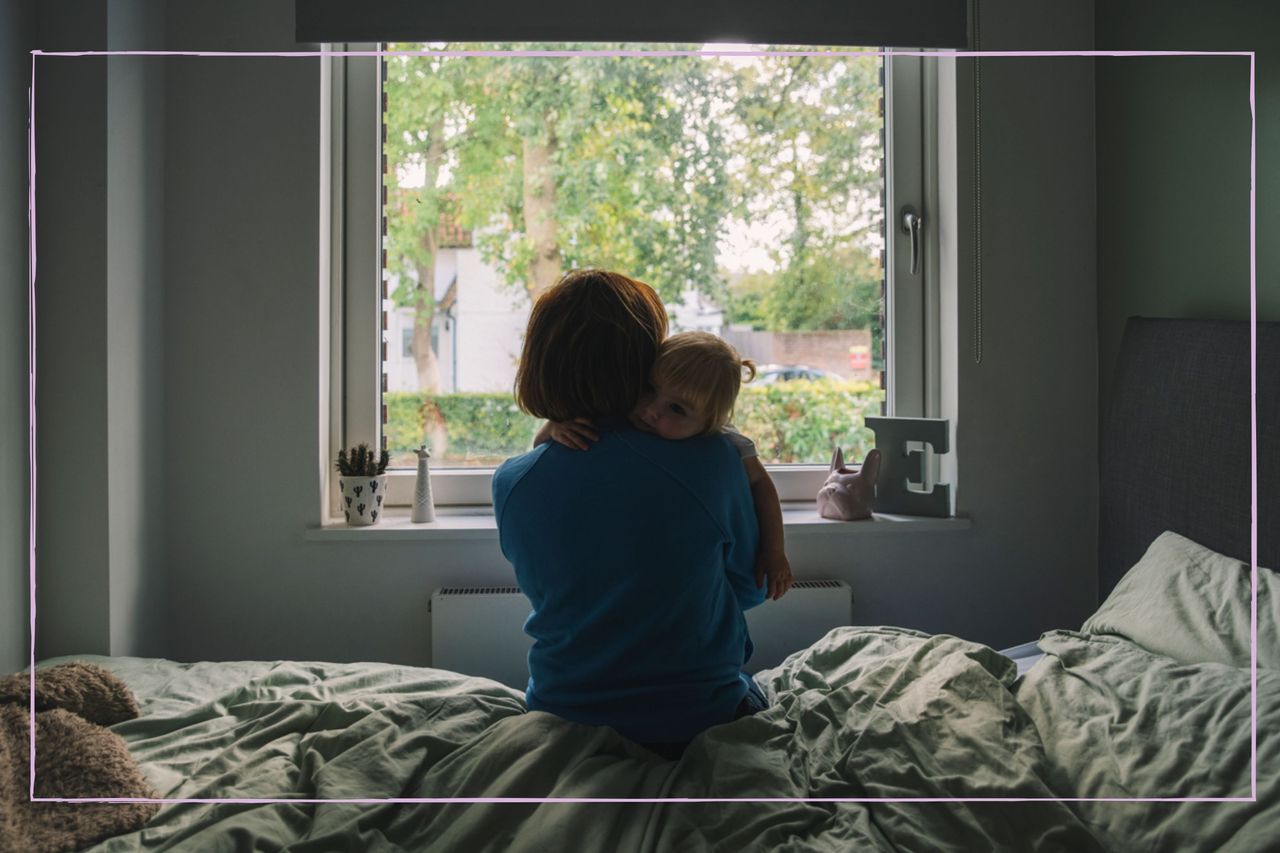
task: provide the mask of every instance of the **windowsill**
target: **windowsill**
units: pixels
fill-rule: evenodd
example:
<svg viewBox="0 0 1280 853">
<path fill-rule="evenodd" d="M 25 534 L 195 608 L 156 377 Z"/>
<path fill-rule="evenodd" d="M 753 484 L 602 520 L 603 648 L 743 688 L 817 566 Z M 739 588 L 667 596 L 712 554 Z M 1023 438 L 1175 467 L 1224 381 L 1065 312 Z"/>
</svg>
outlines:
<svg viewBox="0 0 1280 853">
<path fill-rule="evenodd" d="M 436 507 L 436 521 L 425 523 L 411 523 L 409 507 L 393 507 L 378 524 L 360 527 L 351 526 L 340 520 L 332 520 L 319 527 L 307 527 L 303 539 L 311 541 L 358 541 L 497 540 L 497 531 L 492 506 L 465 506 L 461 507 Z M 787 537 L 818 535 L 888 535 L 937 531 L 956 531 L 970 528 L 970 519 L 957 517 L 944 518 L 875 514 L 872 519 L 853 522 L 833 521 L 819 517 L 811 502 L 783 503 L 784 524 Z"/>
</svg>

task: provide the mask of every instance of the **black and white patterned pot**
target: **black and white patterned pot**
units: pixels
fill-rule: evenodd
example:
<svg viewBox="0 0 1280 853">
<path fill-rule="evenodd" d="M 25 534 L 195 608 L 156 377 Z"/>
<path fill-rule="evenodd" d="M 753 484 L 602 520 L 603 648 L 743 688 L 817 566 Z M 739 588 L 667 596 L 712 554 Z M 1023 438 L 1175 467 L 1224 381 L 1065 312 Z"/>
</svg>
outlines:
<svg viewBox="0 0 1280 853">
<path fill-rule="evenodd" d="M 365 526 L 377 523 L 382 516 L 386 485 L 387 475 L 372 476 L 351 477 L 340 474 L 339 481 L 343 511 L 348 524 L 354 526 Z"/>
</svg>

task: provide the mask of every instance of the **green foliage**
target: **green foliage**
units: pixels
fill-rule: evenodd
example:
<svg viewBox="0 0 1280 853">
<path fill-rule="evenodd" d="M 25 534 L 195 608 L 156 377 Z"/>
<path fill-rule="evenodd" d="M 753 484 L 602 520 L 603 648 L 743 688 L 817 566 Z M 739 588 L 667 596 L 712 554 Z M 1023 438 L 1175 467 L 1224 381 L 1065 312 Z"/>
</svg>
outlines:
<svg viewBox="0 0 1280 853">
<path fill-rule="evenodd" d="M 841 445 L 848 459 L 859 460 L 874 446 L 874 433 L 864 426 L 865 415 L 879 415 L 884 392 L 864 382 L 838 382 L 795 380 L 759 386 L 745 385 L 740 393 L 735 410 L 735 426 L 756 443 L 761 460 L 766 463 L 828 462 L 834 448 Z"/>
<path fill-rule="evenodd" d="M 763 309 L 772 329 L 783 330 L 865 329 L 877 325 L 880 308 L 881 273 L 878 264 L 863 252 L 843 252 L 838 254 L 814 253 L 807 255 L 803 264 L 790 267 L 779 276 L 780 282 L 766 292 Z"/>
<path fill-rule="evenodd" d="M 376 455 L 367 443 L 362 443 L 348 450 L 339 449 L 337 460 L 337 467 L 340 475 L 357 477 L 361 476 L 374 477 L 385 473 L 389 460 L 389 452 L 385 450 Z"/>
<path fill-rule="evenodd" d="M 755 272 L 734 277 L 725 289 L 720 303 L 726 306 L 726 324 L 749 323 L 756 330 L 798 331 L 870 329 L 872 334 L 871 349 L 874 369 L 883 370 L 882 347 L 882 271 L 877 261 L 862 251 L 847 250 L 835 253 L 809 253 L 803 265 L 790 267 L 780 273 Z"/>
<path fill-rule="evenodd" d="M 726 57 L 582 56 L 392 56 L 387 63 L 388 267 L 401 276 L 397 304 L 413 305 L 415 296 L 404 280 L 418 268 L 431 266 L 431 232 L 445 215 L 471 229 L 478 249 L 512 287 L 531 288 L 534 259 L 539 256 L 532 230 L 545 221 L 551 250 L 564 268 L 595 266 L 620 270 L 654 284 L 666 301 L 676 302 L 687 285 L 713 296 L 723 293 L 716 247 L 731 215 L 745 222 L 775 218 L 790 228 L 773 253 L 784 275 L 778 285 L 806 287 L 812 266 L 837 262 L 855 247 L 864 253 L 879 221 L 879 62 L 875 57 L 765 56 L 746 63 Z M 544 44 L 433 44 L 442 49 L 672 49 L 672 45 Z M 550 163 L 549 190 L 525 173 L 525 159 L 536 151 Z M 792 318 L 789 301 L 774 310 L 786 316 L 785 328 L 812 328 L 814 305 L 795 306 L 801 315 Z M 401 176 L 422 176 L 422 186 L 400 186 Z"/>
<path fill-rule="evenodd" d="M 878 228 L 878 218 L 871 214 L 883 184 L 879 171 L 879 62 L 871 57 L 771 56 L 761 57 L 758 63 L 740 68 L 734 76 L 734 115 L 748 132 L 735 146 L 735 152 L 743 157 L 744 168 L 734 179 L 735 214 L 746 221 L 776 213 L 790 221 L 790 235 L 773 252 L 782 269 L 802 267 L 810 251 L 828 252 L 866 245 L 866 237 Z"/>
<path fill-rule="evenodd" d="M 426 174 L 426 184 L 396 192 L 396 215 L 388 223 L 388 266 L 402 274 L 430 258 L 421 236 L 447 213 L 474 232 L 475 245 L 511 286 L 524 289 L 547 284 L 532 281 L 534 219 L 548 219 L 563 268 L 594 266 L 621 270 L 651 283 L 673 301 L 686 283 L 711 281 L 718 230 L 727 209 L 724 132 L 712 104 L 725 98 L 723 83 L 712 77 L 709 63 L 688 57 L 529 57 L 396 57 L 388 60 L 388 185 L 396 191 L 401 173 Z M 550 198 L 532 191 L 524 160 L 534 148 L 547 155 L 552 177 Z M 448 44 L 445 49 L 645 49 L 644 45 Z M 406 292 L 395 295 L 400 304 L 409 304 Z"/>
<path fill-rule="evenodd" d="M 879 415 L 883 392 L 867 383 L 847 382 L 791 381 L 762 386 L 744 386 L 738 400 L 735 421 L 738 429 L 756 442 L 762 460 L 768 463 L 827 463 L 835 446 L 843 446 L 849 459 L 861 459 L 874 444 L 874 435 L 862 425 L 865 414 Z M 509 393 L 469 393 L 434 395 L 406 392 L 389 392 L 383 395 L 388 407 L 387 444 L 392 453 L 410 453 L 424 442 L 432 447 L 433 458 L 443 465 L 490 465 L 528 450 L 541 421 L 519 411 Z"/>
<path fill-rule="evenodd" d="M 430 447 L 437 465 L 479 465 L 489 464 L 529 450 L 541 421 L 520 411 L 510 393 L 462 393 L 434 395 L 414 392 L 387 392 L 382 396 L 389 412 L 385 429 L 388 448 L 395 454 L 408 452 L 425 443 Z"/>
<path fill-rule="evenodd" d="M 758 271 L 731 276 L 722 291 L 714 297 L 717 303 L 723 307 L 725 312 L 725 321 L 726 325 L 749 324 L 754 330 L 765 331 L 769 329 L 771 322 L 765 311 L 765 302 L 771 289 L 777 285 L 777 273 L 762 272 Z"/>
</svg>

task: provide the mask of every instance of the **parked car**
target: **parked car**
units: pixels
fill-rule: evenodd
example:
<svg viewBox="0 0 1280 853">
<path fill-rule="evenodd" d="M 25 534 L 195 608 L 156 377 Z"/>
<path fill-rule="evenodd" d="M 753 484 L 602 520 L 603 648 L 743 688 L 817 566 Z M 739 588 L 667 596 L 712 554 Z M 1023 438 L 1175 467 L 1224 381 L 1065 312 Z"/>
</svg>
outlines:
<svg viewBox="0 0 1280 853">
<path fill-rule="evenodd" d="M 765 364 L 758 367 L 754 383 L 763 384 L 771 384 L 775 382 L 796 380 L 843 381 L 843 377 L 832 372 L 804 365 L 793 365 Z"/>
</svg>

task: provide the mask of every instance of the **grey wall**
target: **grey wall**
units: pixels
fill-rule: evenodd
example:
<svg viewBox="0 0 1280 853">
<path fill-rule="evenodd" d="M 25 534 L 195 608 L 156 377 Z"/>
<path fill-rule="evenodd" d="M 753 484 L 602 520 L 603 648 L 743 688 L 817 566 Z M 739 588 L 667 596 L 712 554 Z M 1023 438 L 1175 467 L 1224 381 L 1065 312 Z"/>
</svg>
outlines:
<svg viewBox="0 0 1280 853">
<path fill-rule="evenodd" d="M 164 648 L 166 575 L 163 562 L 164 460 L 163 275 L 164 62 L 147 57 L 108 58 L 107 161 L 107 290 L 108 440 L 110 608 L 109 643 L 113 655 L 144 655 Z M 151 49 L 163 47 L 163 4 L 141 0 L 115 0 L 109 5 L 108 49 Z"/>
<path fill-rule="evenodd" d="M 383 658 L 421 660 L 421 615 L 411 605 L 425 577 L 421 549 L 385 548 L 346 550 L 300 540 L 318 508 L 315 463 L 319 442 L 319 59 L 233 58 L 169 62 L 166 79 L 166 424 L 166 551 L 170 568 L 172 655 L 179 657 Z M 265 2 L 203 2 L 174 4 L 169 11 L 167 42 L 188 50 L 294 51 L 292 1 Z"/>
<path fill-rule="evenodd" d="M 106 98 L 106 59 L 99 58 L 65 59 L 37 59 L 36 73 L 37 409 L 37 657 L 76 652 L 109 653 L 109 608 L 107 439 L 106 208 L 107 179 Z M 77 3 L 39 6 L 37 46 L 47 50 L 102 48 L 106 42 L 106 13 L 103 4 L 82 0 Z"/>
<path fill-rule="evenodd" d="M 162 67 L 136 59 L 43 57 L 37 63 L 37 336 L 38 508 L 37 656 L 77 653 L 158 654 L 164 652 L 165 598 L 162 547 L 162 299 Z M 46 51 L 141 47 L 159 38 L 162 7 L 155 3 L 81 1 L 40 7 L 35 41 Z"/>
<path fill-rule="evenodd" d="M 1092 462 L 1096 457 L 1096 292 L 1093 61 L 1086 57 L 1060 58 L 985 58 L 980 60 L 979 136 L 975 141 L 970 118 L 974 112 L 973 60 L 961 62 L 957 79 L 963 111 L 957 134 L 959 284 L 956 352 L 949 354 L 958 370 L 957 510 L 974 518 L 967 546 L 931 553 L 935 573 L 945 578 L 933 618 L 956 620 L 960 610 L 978 638 L 997 646 L 1030 640 L 1053 627 L 1077 628 L 1095 605 L 1097 479 Z M 1092 3 L 1086 2 L 983 0 L 977 47 L 983 50 L 1087 50 L 1092 48 Z M 980 160 L 980 217 L 974 218 L 974 172 Z"/>
<path fill-rule="evenodd" d="M 510 583 L 513 576 L 494 542 L 368 543 L 306 541 L 302 532 L 317 521 L 315 462 L 319 447 L 320 327 L 318 149 L 320 103 L 317 59 L 170 59 L 163 65 L 162 396 L 163 557 L 168 635 L 153 634 L 166 656 L 179 659 L 288 658 L 426 663 L 429 659 L 428 597 L 443 584 Z M 959 360 L 958 509 L 973 519 L 965 531 L 889 536 L 793 536 L 788 546 L 799 577 L 842 577 L 855 587 L 855 621 L 953 633 L 1002 646 L 1031 639 L 1050 627 L 1077 626 L 1094 605 L 1096 526 L 1096 440 L 1096 321 L 1092 62 L 1037 64 L 1001 59 L 983 65 L 984 361 Z M 86 589 L 67 591 L 65 613 L 85 616 L 83 629 L 68 615 L 47 630 L 50 648 L 96 651 L 116 637 L 117 622 L 146 613 L 146 603 L 102 606 L 137 587 L 103 560 L 115 531 L 90 511 L 121 478 L 96 462 L 76 479 L 41 474 L 50 501 L 80 501 L 64 532 L 81 537 L 78 563 L 66 549 L 49 567 Z M 293 50 L 291 0 L 200 1 L 167 6 L 163 46 L 173 49 Z M 984 48 L 1089 48 L 1094 30 L 1090 4 L 984 2 Z M 90 240 L 61 284 L 92 305 L 84 327 L 48 340 L 48 345 L 113 352 L 104 324 L 105 227 L 81 222 L 68 207 L 58 228 L 87 227 Z M 108 447 L 95 428 L 111 416 L 103 369 L 74 371 L 64 363 L 47 380 L 95 412 L 96 424 L 74 430 L 42 415 L 42 427 L 74 450 L 71 434 Z M 108 164 L 99 129 L 94 154 L 63 166 L 104 210 L 100 173 Z M 961 233 L 959 313 L 967 318 L 973 299 L 972 233 Z M 959 133 L 962 174 L 971 174 L 972 132 Z M 155 318 L 141 308 L 129 313 L 145 336 Z M 148 246 L 156 230 L 142 224 L 131 231 Z M 971 210 L 970 186 L 962 180 L 959 210 Z M 85 82 L 90 98 L 106 105 L 106 93 Z M 135 493 L 126 516 L 136 518 L 141 506 Z M 968 331 L 960 329 L 958 350 L 968 351 Z"/>
<path fill-rule="evenodd" d="M 1099 59 L 1097 108 L 1100 379 L 1105 403 L 1125 318 L 1131 315 L 1239 319 L 1249 318 L 1249 83 L 1247 58 L 1183 58 Z M 1280 8 L 1270 0 L 1227 0 L 1210 4 L 1183 0 L 1118 0 L 1097 4 L 1096 37 L 1098 49 L 1159 50 L 1256 50 L 1257 170 L 1257 261 L 1258 317 L 1280 320 L 1280 246 L 1274 238 L 1280 224 Z"/>
<path fill-rule="evenodd" d="M 183 658 L 272 657 L 428 661 L 428 595 L 442 583 L 510 583 L 511 573 L 493 542 L 355 544 L 302 541 L 303 528 L 314 523 L 314 454 L 318 439 L 317 191 L 318 75 L 313 61 L 238 59 L 170 64 L 167 72 L 166 263 L 167 561 L 171 572 L 172 655 Z M 854 585 L 858 621 L 947 631 L 999 644 L 1023 641 L 1053 626 L 1077 626 L 1094 604 L 1096 484 L 1091 464 L 1069 477 L 1060 477 L 1062 459 L 1091 460 L 1096 456 L 1092 64 L 1079 59 L 1071 64 L 992 63 L 984 71 L 986 194 L 986 360 L 961 369 L 958 508 L 974 518 L 970 531 L 903 537 L 794 537 L 789 547 L 800 576 L 845 578 Z M 291 3 L 192 4 L 170 10 L 168 42 L 185 49 L 291 49 Z M 989 47 L 1091 47 L 1093 23 L 1089 6 L 1042 3 L 985 4 Z M 261 502 L 253 513 L 238 512 L 232 504 L 249 486 Z M 248 461 L 272 458 L 266 469 Z"/>
<path fill-rule="evenodd" d="M 27 91 L 32 63 L 28 52 L 34 45 L 34 21 L 29 2 L 0 2 L 0 259 L 0 401 L 0 445 L 6 449 L 0 459 L 0 535 L 0 674 L 19 670 L 28 659 L 29 498 L 28 425 L 28 229 Z"/>
</svg>

